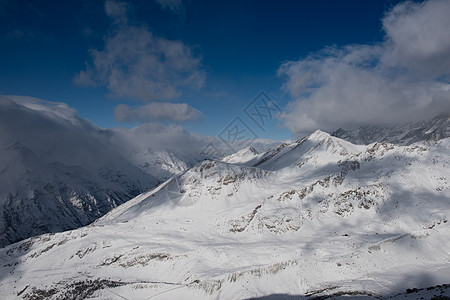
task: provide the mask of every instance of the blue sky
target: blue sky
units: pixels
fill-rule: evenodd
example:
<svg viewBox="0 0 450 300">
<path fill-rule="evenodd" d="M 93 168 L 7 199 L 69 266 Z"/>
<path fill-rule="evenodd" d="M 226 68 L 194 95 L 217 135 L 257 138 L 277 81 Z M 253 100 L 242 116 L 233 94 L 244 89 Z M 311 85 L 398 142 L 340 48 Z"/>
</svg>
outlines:
<svg viewBox="0 0 450 300">
<path fill-rule="evenodd" d="M 361 78 L 357 72 L 368 71 L 379 75 L 366 90 L 380 90 L 375 87 L 381 85 L 387 63 L 389 70 L 405 68 L 405 63 L 398 57 L 387 59 L 387 54 L 403 50 L 401 42 L 408 43 L 398 32 L 405 32 L 403 26 L 420 41 L 428 32 L 419 32 L 410 19 L 437 20 L 431 27 L 448 28 L 445 17 L 448 7 L 441 0 L 404 4 L 394 0 L 343 1 L 196 1 L 166 0 L 144 1 L 44 1 L 0 0 L 0 94 L 26 95 L 53 101 L 65 102 L 78 110 L 79 115 L 104 128 L 119 126 L 130 127 L 145 122 L 175 123 L 192 132 L 216 137 L 236 116 L 242 119 L 259 137 L 278 139 L 290 138 L 318 127 L 327 129 L 365 125 L 364 120 L 345 116 L 348 122 L 322 122 L 321 119 L 334 120 L 334 112 L 330 108 L 330 115 L 323 115 L 322 101 L 336 81 L 330 79 L 304 78 L 304 71 L 316 74 L 340 72 L 335 78 Z M 244 109 L 263 90 L 285 114 L 263 128 L 259 127 L 245 114 Z M 439 58 L 445 69 L 430 69 L 430 76 L 419 80 L 422 84 L 435 83 L 448 84 L 448 47 L 446 43 L 423 61 Z M 363 51 L 363 63 L 352 61 L 351 66 L 365 64 L 350 75 L 336 61 L 346 61 Z M 403 72 L 392 92 L 378 97 L 398 97 L 399 89 L 408 89 L 400 84 L 408 81 L 417 69 Z M 408 114 L 382 119 L 385 124 L 399 118 L 406 121 L 414 119 L 420 112 L 415 111 Z M 330 96 L 330 105 L 354 107 L 354 103 Z M 447 108 L 448 98 L 439 99 L 432 95 L 429 101 L 439 101 L 441 110 Z M 373 110 L 383 115 L 384 105 Z M 379 114 L 366 119 L 379 120 Z M 434 40 L 426 40 L 424 44 L 433 44 Z M 442 9 L 444 17 L 438 18 Z M 347 100 L 354 96 L 344 95 Z M 404 102 L 395 104 L 400 108 Z"/>
</svg>

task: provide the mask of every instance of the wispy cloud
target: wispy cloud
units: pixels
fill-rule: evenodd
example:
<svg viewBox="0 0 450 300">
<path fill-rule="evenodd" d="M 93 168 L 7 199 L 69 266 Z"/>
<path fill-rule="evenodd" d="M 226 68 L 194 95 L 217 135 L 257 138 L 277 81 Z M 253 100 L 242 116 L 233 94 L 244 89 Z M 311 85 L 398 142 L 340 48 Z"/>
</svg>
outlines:
<svg viewBox="0 0 450 300">
<path fill-rule="evenodd" d="M 289 92 L 293 99 L 281 117 L 287 127 L 295 134 L 299 135 L 318 128 L 333 130 L 339 127 L 351 128 L 363 125 L 394 123 L 400 123 L 429 118 L 441 112 L 450 111 L 450 34 L 450 18 L 450 1 L 440 0 L 433 0 L 420 3 L 407 1 L 396 6 L 386 14 L 382 21 L 385 37 L 384 42 L 373 45 L 350 45 L 342 47 L 329 47 L 298 61 L 289 61 L 282 64 L 278 71 L 278 75 L 286 78 L 284 89 Z"/>
<path fill-rule="evenodd" d="M 183 10 L 182 0 L 156 0 L 157 3 L 164 9 L 168 9 L 176 13 L 181 13 Z"/>
<path fill-rule="evenodd" d="M 119 23 L 126 24 L 128 20 L 127 16 L 128 10 L 128 4 L 125 2 L 120 2 L 111 0 L 107 0 L 104 6 L 105 12 L 115 23 Z"/>
<path fill-rule="evenodd" d="M 123 104 L 116 106 L 114 113 L 115 113 L 115 117 L 118 122 L 128 122 L 132 123 L 137 122 L 160 121 L 165 121 L 182 122 L 194 120 L 198 120 L 201 116 L 201 112 L 185 103 L 160 103 L 154 102 L 138 107 L 133 107 Z"/>
<path fill-rule="evenodd" d="M 150 104 L 139 109 L 132 109 L 125 105 L 117 107 L 116 116 L 119 120 L 124 121 L 132 119 L 143 120 L 156 120 L 165 119 L 177 121 L 194 119 L 199 112 L 186 104 L 156 104 L 155 101 L 171 101 L 177 99 L 187 90 L 197 90 L 205 84 L 206 73 L 202 69 L 201 57 L 189 46 L 180 41 L 169 40 L 155 35 L 145 25 L 136 25 L 128 20 L 127 13 L 129 6 L 126 2 L 119 2 L 110 0 L 105 2 L 105 13 L 112 19 L 112 29 L 105 38 L 105 45 L 103 49 L 89 49 L 91 61 L 87 62 L 86 69 L 79 72 L 74 79 L 75 83 L 82 86 L 106 86 L 110 92 L 110 96 L 128 99 L 137 99 Z M 184 108 L 185 117 L 180 115 Z"/>
<path fill-rule="evenodd" d="M 105 10 L 116 25 L 110 34 L 105 37 L 105 46 L 102 50 L 94 49 L 90 50 L 92 62 L 88 63 L 86 70 L 79 72 L 74 79 L 77 84 L 86 86 L 99 85 L 106 85 L 113 96 L 128 98 L 136 98 L 146 102 L 176 99 L 180 96 L 183 88 L 197 89 L 203 86 L 205 81 L 205 73 L 202 69 L 201 58 L 195 55 L 192 49 L 180 41 L 174 41 L 155 36 L 146 26 L 129 25 L 127 19 L 127 4 L 108 0 L 105 5 Z"/>
</svg>

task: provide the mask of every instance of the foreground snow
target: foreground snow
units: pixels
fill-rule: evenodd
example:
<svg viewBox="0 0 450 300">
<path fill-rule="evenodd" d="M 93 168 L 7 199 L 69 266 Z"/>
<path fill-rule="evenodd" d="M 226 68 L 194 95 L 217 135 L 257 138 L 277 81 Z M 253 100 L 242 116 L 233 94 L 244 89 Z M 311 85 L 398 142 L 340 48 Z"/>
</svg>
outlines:
<svg viewBox="0 0 450 300">
<path fill-rule="evenodd" d="M 449 159 L 450 139 L 429 143 L 418 143 L 405 147 L 385 143 L 358 146 L 318 131 L 303 139 L 259 154 L 255 150 L 244 151 L 221 161 L 205 161 L 166 182 L 153 191 L 141 195 L 115 209 L 90 226 L 67 232 L 32 238 L 0 250 L 0 299 L 64 298 L 87 297 L 106 299 L 240 298 L 298 295 L 311 298 L 329 295 L 364 295 L 368 298 L 394 296 L 400 299 L 450 294 L 450 289 L 447 285 L 450 281 L 450 234 L 448 218 L 450 214 Z"/>
</svg>

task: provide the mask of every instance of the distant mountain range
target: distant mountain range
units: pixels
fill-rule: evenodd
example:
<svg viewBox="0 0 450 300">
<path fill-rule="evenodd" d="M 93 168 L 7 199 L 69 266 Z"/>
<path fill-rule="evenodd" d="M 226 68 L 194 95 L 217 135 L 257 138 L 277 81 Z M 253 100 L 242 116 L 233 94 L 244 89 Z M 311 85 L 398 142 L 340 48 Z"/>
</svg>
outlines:
<svg viewBox="0 0 450 300">
<path fill-rule="evenodd" d="M 400 145 L 409 145 L 417 142 L 426 141 L 435 141 L 449 137 L 450 137 L 450 113 L 444 113 L 432 119 L 433 120 L 414 123 L 410 123 L 406 125 L 390 126 L 366 126 L 353 131 L 347 131 L 341 128 L 331 134 L 334 136 L 346 140 L 355 144 L 368 144 L 376 142 L 387 142 Z"/>
<path fill-rule="evenodd" d="M 89 226 L 70 231 L 34 237 L 0 249 L 0 265 L 4 268 L 0 280 L 0 297 L 31 299 L 49 298 L 134 299 L 209 299 L 286 298 L 321 299 L 356 296 L 366 299 L 414 299 L 450 296 L 450 155 L 450 138 L 443 138 L 447 133 L 436 127 L 417 128 L 396 133 L 384 131 L 363 140 L 392 137 L 398 144 L 385 142 L 357 145 L 320 131 L 315 132 L 295 142 L 285 143 L 261 152 L 249 147 L 218 160 L 204 160 L 181 172 L 157 187 L 117 207 Z M 448 125 L 448 119 L 442 123 L 435 120 L 431 123 Z"/>
</svg>

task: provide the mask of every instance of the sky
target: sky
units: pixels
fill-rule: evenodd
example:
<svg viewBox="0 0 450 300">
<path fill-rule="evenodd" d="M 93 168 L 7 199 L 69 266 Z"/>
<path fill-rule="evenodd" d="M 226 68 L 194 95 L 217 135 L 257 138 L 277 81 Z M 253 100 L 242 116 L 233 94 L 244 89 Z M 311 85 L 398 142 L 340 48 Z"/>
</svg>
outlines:
<svg viewBox="0 0 450 300">
<path fill-rule="evenodd" d="M 341 127 L 351 129 L 367 125 L 383 125 L 423 120 L 450 109 L 450 0 L 410 1 L 378 0 L 356 1 L 346 0 L 286 1 L 206 1 L 184 0 L 122 1 L 50 1 L 0 0 L 0 94 L 29 96 L 66 103 L 77 110 L 79 115 L 104 128 L 121 127 L 130 128 L 141 124 L 177 125 L 189 132 L 220 137 L 232 130 L 248 138 L 285 139 L 302 136 L 318 128 L 330 132 Z"/>
</svg>

